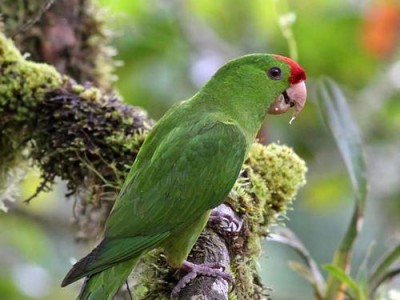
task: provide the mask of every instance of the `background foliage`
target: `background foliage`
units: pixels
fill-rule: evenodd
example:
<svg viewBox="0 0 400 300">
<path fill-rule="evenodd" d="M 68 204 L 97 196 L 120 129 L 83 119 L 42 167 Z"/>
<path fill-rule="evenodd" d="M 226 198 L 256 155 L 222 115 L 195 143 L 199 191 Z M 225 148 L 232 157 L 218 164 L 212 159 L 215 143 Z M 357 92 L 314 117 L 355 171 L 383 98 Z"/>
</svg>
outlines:
<svg viewBox="0 0 400 300">
<path fill-rule="evenodd" d="M 308 164 L 308 183 L 299 196 L 286 223 L 303 241 L 319 265 L 329 263 L 351 217 L 353 206 L 353 195 L 350 181 L 336 145 L 318 110 L 316 89 L 316 80 L 322 75 L 328 75 L 340 84 L 345 93 L 356 122 L 360 129 L 367 156 L 368 179 L 370 186 L 364 227 L 354 253 L 352 276 L 362 278 L 367 268 L 386 250 L 399 241 L 400 179 L 399 131 L 400 127 L 400 64 L 399 47 L 400 3 L 395 1 L 310 0 L 298 1 L 268 0 L 219 0 L 188 0 L 184 1 L 150 0 L 125 1 L 121 0 L 100 0 L 100 4 L 114 34 L 114 45 L 118 53 L 116 57 L 123 64 L 118 68 L 116 85 L 121 94 L 133 104 L 142 106 L 157 120 L 173 103 L 189 97 L 228 59 L 251 52 L 266 52 L 290 55 L 287 41 L 281 25 L 294 20 L 292 31 L 297 46 L 298 60 L 307 71 L 310 96 L 305 109 L 293 125 L 288 126 L 289 116 L 269 116 L 261 135 L 264 143 L 279 142 L 291 146 Z M 72 252 L 78 258 L 91 247 L 73 243 L 73 233 L 69 227 L 72 199 L 68 202 L 63 200 L 63 187 L 61 183 L 58 189 L 33 201 L 29 207 L 20 204 L 17 215 L 0 214 L 0 295 L 6 299 L 69 299 L 76 293 L 76 286 L 60 290 L 59 283 L 68 267 L 67 262 Z M 265 254 L 259 263 L 264 281 L 271 289 L 272 299 L 311 299 L 312 291 L 303 279 L 289 269 L 287 261 L 298 259 L 294 252 L 283 245 L 265 241 Z M 33 193 L 38 182 L 33 173 L 23 182 L 21 199 L 26 198 Z M 399 282 L 392 282 L 388 289 L 399 288 Z"/>
</svg>

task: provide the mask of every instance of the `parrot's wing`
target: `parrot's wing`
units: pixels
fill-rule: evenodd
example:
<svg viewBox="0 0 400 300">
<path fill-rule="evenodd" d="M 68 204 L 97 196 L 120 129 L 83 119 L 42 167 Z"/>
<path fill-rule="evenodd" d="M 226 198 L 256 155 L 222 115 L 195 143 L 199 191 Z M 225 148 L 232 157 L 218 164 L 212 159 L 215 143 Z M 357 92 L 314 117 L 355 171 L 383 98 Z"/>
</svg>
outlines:
<svg viewBox="0 0 400 300">
<path fill-rule="evenodd" d="M 121 262 L 135 257 L 138 259 L 144 250 L 154 247 L 158 243 L 166 238 L 170 234 L 167 232 L 162 233 L 151 236 L 143 236 L 129 237 L 121 239 L 105 239 L 90 253 L 75 264 L 68 273 L 62 282 L 62 286 L 65 286 L 83 277 L 92 275 L 107 269 Z"/>
<path fill-rule="evenodd" d="M 109 268 L 120 262 L 140 256 L 143 252 L 156 247 L 175 231 L 189 225 L 205 212 L 221 203 L 232 187 L 237 178 L 245 156 L 247 145 L 244 135 L 238 126 L 232 122 L 213 121 L 208 119 L 190 124 L 170 125 L 174 128 L 169 130 L 164 126 L 150 134 L 143 146 L 122 189 L 111 213 L 107 220 L 104 240 L 88 255 L 75 264 L 63 281 L 64 286 L 85 276 L 91 275 Z M 168 133 L 163 132 L 166 128 Z"/>
<path fill-rule="evenodd" d="M 192 222 L 206 211 L 220 204 L 229 192 L 238 176 L 247 150 L 247 143 L 241 128 L 233 121 L 221 121 L 204 118 L 198 121 L 192 120 L 185 123 L 176 124 L 166 133 L 156 129 L 143 146 L 126 182 L 112 211 L 107 221 L 105 237 L 110 238 L 142 236 L 149 236 L 177 230 Z"/>
</svg>

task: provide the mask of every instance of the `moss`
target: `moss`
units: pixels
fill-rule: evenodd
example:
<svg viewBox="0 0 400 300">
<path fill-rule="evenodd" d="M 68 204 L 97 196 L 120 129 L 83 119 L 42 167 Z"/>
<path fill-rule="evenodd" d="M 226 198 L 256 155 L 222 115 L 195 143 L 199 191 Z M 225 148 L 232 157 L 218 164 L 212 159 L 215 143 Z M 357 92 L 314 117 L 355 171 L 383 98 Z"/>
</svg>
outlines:
<svg viewBox="0 0 400 300">
<path fill-rule="evenodd" d="M 7 121 L 3 120 L 1 125 L 6 126 L 5 122 L 12 125 L 21 121 L 27 124 L 27 118 L 32 116 L 32 109 L 36 107 L 44 98 L 46 91 L 53 89 L 61 85 L 62 80 L 59 74 L 53 67 L 43 64 L 38 64 L 25 60 L 14 46 L 11 40 L 7 39 L 3 34 L 0 34 L 0 69 L 1 73 L 0 80 L 0 111 L 7 114 Z"/>
<path fill-rule="evenodd" d="M 24 160 L 21 156 L 23 149 L 29 148 L 29 156 L 42 172 L 42 183 L 38 191 L 50 189 L 56 177 L 66 180 L 70 195 L 83 195 L 80 213 L 76 214 L 83 230 L 81 236 L 92 236 L 98 233 L 107 216 L 113 201 L 121 186 L 152 123 L 143 110 L 123 104 L 119 98 L 107 94 L 92 86 L 77 84 L 66 76 L 61 76 L 53 67 L 25 60 L 14 46 L 13 42 L 0 33 L 0 174 L 5 174 Z M 4 191 L 6 178 L 0 175 L 0 191 Z"/>
<path fill-rule="evenodd" d="M 34 128 L 32 125 L 35 119 L 35 115 L 34 111 L 40 102 L 44 101 L 46 92 L 50 89 L 53 89 L 61 84 L 61 77 L 52 67 L 42 64 L 38 64 L 25 60 L 15 47 L 12 41 L 0 33 L 0 142 L 0 175 L 0 193 L 3 194 L 10 189 L 8 185 L 10 181 L 16 182 L 3 174 L 8 174 L 10 169 L 17 167 L 22 160 L 22 151 L 25 147 L 26 143 Z"/>
<path fill-rule="evenodd" d="M 245 168 L 249 175 L 249 179 L 253 186 L 251 191 L 257 195 L 260 200 L 263 211 L 260 215 L 259 219 L 264 226 L 268 226 L 270 221 L 272 223 L 277 215 L 285 213 L 288 207 L 291 203 L 300 187 L 304 186 L 306 182 L 305 175 L 307 168 L 304 161 L 296 155 L 292 149 L 288 147 L 275 144 L 271 144 L 266 147 L 260 144 L 254 144 L 252 148 L 248 159 L 245 164 Z"/>
<path fill-rule="evenodd" d="M 242 229 L 231 248 L 232 261 L 231 266 L 236 280 L 235 293 L 238 299 L 248 299 L 249 294 L 251 299 L 260 299 L 266 294 L 257 271 L 257 262 L 261 252 L 261 239 L 267 236 L 269 226 L 274 223 L 279 222 L 281 218 L 286 212 L 296 195 L 298 189 L 305 184 L 305 174 L 307 170 L 305 163 L 289 147 L 273 144 L 266 146 L 255 143 L 250 150 L 248 158 L 243 166 L 241 174 L 236 183 L 230 197 L 227 202 L 245 221 Z"/>
<path fill-rule="evenodd" d="M 94 87 L 89 87 L 91 88 L 84 89 L 79 93 L 79 97 L 87 101 L 100 101 L 101 97 L 102 94 L 101 94 L 100 90 Z"/>
<path fill-rule="evenodd" d="M 20 53 L 15 47 L 12 41 L 5 36 L 4 34 L 0 34 L 0 63 L 23 60 L 22 59 L 22 57 Z"/>
<path fill-rule="evenodd" d="M 85 91 L 85 90 L 84 86 L 83 86 L 79 84 L 72 84 L 71 87 L 72 92 L 80 94 Z"/>
<path fill-rule="evenodd" d="M 251 148 L 248 157 L 243 166 L 241 174 L 236 183 L 233 189 L 235 196 L 227 200 L 233 209 L 240 214 L 245 215 L 252 223 L 256 223 L 261 225 L 259 229 L 254 228 L 255 231 L 262 233 L 261 227 L 266 227 L 276 220 L 279 215 L 285 213 L 295 196 L 299 188 L 305 184 L 305 175 L 307 169 L 304 161 L 296 155 L 290 147 L 273 144 L 266 146 L 254 142 Z"/>
<path fill-rule="evenodd" d="M 171 291 L 177 281 L 175 274 L 176 272 L 174 269 L 170 268 L 161 249 L 156 249 L 146 254 L 143 258 L 141 262 L 135 270 L 134 274 L 135 278 L 135 282 L 133 284 L 134 299 L 149 300 L 169 300 Z"/>
<path fill-rule="evenodd" d="M 152 124 L 143 110 L 123 103 L 115 96 L 102 93 L 96 88 L 88 86 L 77 86 L 75 82 L 69 81 L 59 88 L 49 91 L 46 95 L 46 101 L 42 102 L 34 112 L 37 117 L 34 131 L 31 137 L 31 157 L 43 173 L 43 183 L 50 187 L 57 176 L 66 181 L 69 195 L 82 195 L 78 208 L 74 213 L 81 228 L 80 238 L 92 238 L 100 231 L 119 190 Z"/>
</svg>

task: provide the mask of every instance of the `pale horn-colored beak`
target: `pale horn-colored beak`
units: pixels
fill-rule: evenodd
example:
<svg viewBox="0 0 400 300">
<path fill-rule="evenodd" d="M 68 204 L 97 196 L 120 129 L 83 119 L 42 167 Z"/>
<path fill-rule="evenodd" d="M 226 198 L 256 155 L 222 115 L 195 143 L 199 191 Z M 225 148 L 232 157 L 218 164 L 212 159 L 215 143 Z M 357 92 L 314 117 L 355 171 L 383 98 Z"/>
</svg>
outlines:
<svg viewBox="0 0 400 300">
<path fill-rule="evenodd" d="M 291 119 L 289 123 L 293 123 L 292 122 L 302 110 L 305 104 L 307 96 L 307 92 L 305 82 L 301 80 L 301 82 L 292 85 L 285 91 L 280 95 L 278 97 L 271 105 L 268 110 L 268 114 L 282 114 L 288 111 L 292 107 L 294 107 L 294 112 Z"/>
</svg>

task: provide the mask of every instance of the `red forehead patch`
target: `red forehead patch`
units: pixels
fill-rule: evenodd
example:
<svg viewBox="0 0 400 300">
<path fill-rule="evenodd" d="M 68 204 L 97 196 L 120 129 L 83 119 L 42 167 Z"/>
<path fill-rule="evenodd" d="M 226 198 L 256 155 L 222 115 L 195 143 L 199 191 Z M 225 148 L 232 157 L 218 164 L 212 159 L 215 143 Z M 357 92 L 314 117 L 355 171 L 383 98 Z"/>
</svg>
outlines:
<svg viewBox="0 0 400 300">
<path fill-rule="evenodd" d="M 291 74 L 289 78 L 289 82 L 292 84 L 295 84 L 300 82 L 306 80 L 306 75 L 304 69 L 297 64 L 296 62 L 289 58 L 279 55 L 274 55 L 275 58 L 285 62 L 290 65 L 291 69 Z"/>
</svg>

